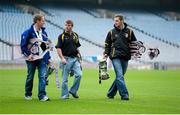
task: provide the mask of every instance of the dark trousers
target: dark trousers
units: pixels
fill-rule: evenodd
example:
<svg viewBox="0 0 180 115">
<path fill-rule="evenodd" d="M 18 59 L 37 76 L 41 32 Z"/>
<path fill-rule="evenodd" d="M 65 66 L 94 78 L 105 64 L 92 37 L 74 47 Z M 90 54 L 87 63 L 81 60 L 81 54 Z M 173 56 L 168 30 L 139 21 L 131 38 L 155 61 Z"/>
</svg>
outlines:
<svg viewBox="0 0 180 115">
<path fill-rule="evenodd" d="M 37 66 L 38 72 L 39 83 L 38 88 L 38 95 L 39 99 L 41 99 L 46 95 L 45 86 L 46 88 L 45 76 L 47 72 L 47 64 L 41 59 L 42 60 L 30 61 L 26 61 L 27 67 L 27 77 L 25 87 L 25 96 L 31 96 L 32 94 L 33 84 L 34 76 L 36 68 Z"/>
</svg>

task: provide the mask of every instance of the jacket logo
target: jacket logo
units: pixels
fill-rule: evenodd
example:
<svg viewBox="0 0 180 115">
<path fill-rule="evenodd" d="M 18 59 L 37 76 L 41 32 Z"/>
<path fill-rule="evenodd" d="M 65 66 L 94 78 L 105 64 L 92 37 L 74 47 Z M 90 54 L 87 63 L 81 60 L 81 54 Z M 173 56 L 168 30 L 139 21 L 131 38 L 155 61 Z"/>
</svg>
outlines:
<svg viewBox="0 0 180 115">
<path fill-rule="evenodd" d="M 25 36 L 23 35 L 22 39 L 25 39 Z"/>
<path fill-rule="evenodd" d="M 125 32 L 125 37 L 128 38 L 128 34 L 126 33 Z"/>
<path fill-rule="evenodd" d="M 118 34 L 115 34 L 116 39 L 118 36 Z"/>
<path fill-rule="evenodd" d="M 32 33 L 32 36 L 36 36 L 35 33 Z"/>
</svg>

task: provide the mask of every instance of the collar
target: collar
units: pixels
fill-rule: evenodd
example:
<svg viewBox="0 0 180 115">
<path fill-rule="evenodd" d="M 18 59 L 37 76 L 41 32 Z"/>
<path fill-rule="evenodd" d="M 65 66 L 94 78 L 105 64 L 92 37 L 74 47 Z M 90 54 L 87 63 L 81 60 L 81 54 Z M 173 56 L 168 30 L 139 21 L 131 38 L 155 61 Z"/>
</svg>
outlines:
<svg viewBox="0 0 180 115">
<path fill-rule="evenodd" d="M 35 25 L 33 25 L 33 28 L 35 32 L 37 32 L 42 33 L 42 29 L 40 27 L 40 31 L 39 29 L 38 31 Z"/>
<path fill-rule="evenodd" d="M 36 25 L 33 25 L 33 29 L 38 39 L 43 40 L 42 35 L 42 29 L 40 28 L 39 32 L 36 27 L 34 26 Z"/>
<path fill-rule="evenodd" d="M 63 33 L 66 35 L 73 35 L 73 31 L 69 32 L 66 32 L 65 29 Z"/>
<path fill-rule="evenodd" d="M 114 28 L 119 31 L 124 30 L 127 26 L 127 24 L 125 23 L 119 28 L 114 25 Z"/>
<path fill-rule="evenodd" d="M 34 31 L 34 27 L 32 27 L 36 24 L 32 24 L 30 28 L 31 31 Z M 45 27 L 41 27 L 42 33 L 45 29 Z"/>
</svg>

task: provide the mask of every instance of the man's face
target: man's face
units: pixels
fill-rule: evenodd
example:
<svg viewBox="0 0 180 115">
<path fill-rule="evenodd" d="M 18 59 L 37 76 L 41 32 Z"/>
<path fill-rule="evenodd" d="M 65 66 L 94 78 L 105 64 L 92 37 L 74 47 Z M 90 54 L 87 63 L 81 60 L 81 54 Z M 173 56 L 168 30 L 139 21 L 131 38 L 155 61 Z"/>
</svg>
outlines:
<svg viewBox="0 0 180 115">
<path fill-rule="evenodd" d="M 119 28 L 123 25 L 124 21 L 119 19 L 119 17 L 116 17 L 114 18 L 115 26 Z"/>
<path fill-rule="evenodd" d="M 71 32 L 73 27 L 73 25 L 71 24 L 65 24 L 65 31 L 67 32 Z"/>
<path fill-rule="evenodd" d="M 37 22 L 37 24 L 39 27 L 43 27 L 45 23 L 45 18 L 43 16 L 40 21 L 39 19 Z"/>
</svg>

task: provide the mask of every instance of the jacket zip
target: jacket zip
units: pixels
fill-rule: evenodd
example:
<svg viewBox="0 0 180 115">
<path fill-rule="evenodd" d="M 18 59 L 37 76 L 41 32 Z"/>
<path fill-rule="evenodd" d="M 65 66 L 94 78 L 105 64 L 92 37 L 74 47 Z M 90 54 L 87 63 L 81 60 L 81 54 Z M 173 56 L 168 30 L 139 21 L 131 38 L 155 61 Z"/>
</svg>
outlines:
<svg viewBox="0 0 180 115">
<path fill-rule="evenodd" d="M 112 55 L 113 58 L 115 53 L 115 48 L 113 48 Z"/>
</svg>

